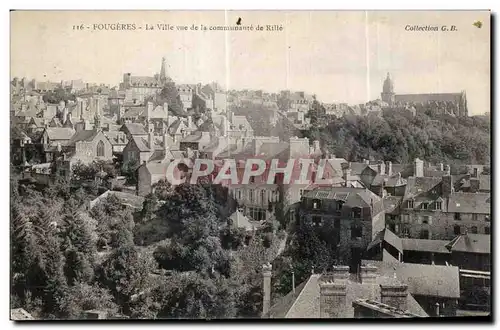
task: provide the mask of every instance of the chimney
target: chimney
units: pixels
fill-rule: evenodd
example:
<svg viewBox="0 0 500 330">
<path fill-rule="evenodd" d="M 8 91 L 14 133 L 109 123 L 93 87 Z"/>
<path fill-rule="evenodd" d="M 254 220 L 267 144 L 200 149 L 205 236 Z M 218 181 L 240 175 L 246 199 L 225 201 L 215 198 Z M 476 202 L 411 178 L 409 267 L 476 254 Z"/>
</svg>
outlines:
<svg viewBox="0 0 500 330">
<path fill-rule="evenodd" d="M 443 163 L 439 163 L 439 169 L 441 172 L 444 171 L 444 167 Z"/>
<path fill-rule="evenodd" d="M 260 142 L 259 140 L 254 138 L 252 141 L 252 145 L 253 155 L 258 155 L 260 148 L 261 144 L 261 140 Z"/>
<path fill-rule="evenodd" d="M 368 284 L 375 284 L 377 276 L 377 267 L 372 265 L 368 265 L 364 266 L 360 266 L 360 275 L 361 283 Z"/>
<path fill-rule="evenodd" d="M 315 154 L 316 152 L 320 152 L 320 141 L 318 140 L 314 140 L 313 143 L 314 150 Z"/>
<path fill-rule="evenodd" d="M 263 273 L 263 307 L 262 316 L 263 318 L 267 318 L 269 317 L 269 313 L 271 300 L 271 283 L 272 269 L 272 265 L 269 263 L 262 265 Z"/>
<path fill-rule="evenodd" d="M 166 102 L 164 102 L 163 107 L 164 110 L 167 115 L 168 118 L 168 103 Z"/>
<path fill-rule="evenodd" d="M 70 122 L 72 122 L 72 114 L 73 113 L 69 112 L 67 114 L 66 120 Z"/>
<path fill-rule="evenodd" d="M 168 139 L 169 135 L 165 133 L 163 136 L 163 148 L 165 153 L 167 153 L 169 149 Z"/>
<path fill-rule="evenodd" d="M 149 133 L 148 140 L 149 146 L 151 151 L 154 151 L 154 132 L 150 131 Z"/>
<path fill-rule="evenodd" d="M 319 282 L 320 290 L 320 318 L 341 318 L 345 316 L 344 312 L 346 308 L 346 298 L 347 292 L 345 283 L 338 283 L 331 281 L 325 282 Z"/>
<path fill-rule="evenodd" d="M 435 305 L 435 316 L 439 317 L 440 315 L 440 306 L 438 302 L 436 302 Z"/>
<path fill-rule="evenodd" d="M 147 104 L 146 113 L 146 121 L 149 122 L 151 114 L 153 111 L 153 102 L 149 101 Z"/>
<path fill-rule="evenodd" d="M 367 165 L 369 165 L 370 161 L 367 159 L 363 159 L 363 163 Z"/>
<path fill-rule="evenodd" d="M 417 177 L 423 177 L 424 175 L 424 162 L 418 158 L 416 158 L 414 162 L 414 176 Z"/>
<path fill-rule="evenodd" d="M 447 176 L 450 176 L 451 174 L 451 170 L 450 165 L 446 165 L 444 168 L 444 172 L 445 171 Z"/>
<path fill-rule="evenodd" d="M 407 311 L 407 306 L 408 286 L 404 284 L 394 285 L 386 285 L 380 284 L 381 301 L 382 303 L 399 309 L 403 311 Z"/>
<path fill-rule="evenodd" d="M 331 278 L 336 282 L 344 282 L 348 280 L 349 278 L 349 266 L 345 266 L 339 265 L 341 266 L 333 266 L 331 272 Z"/>
<path fill-rule="evenodd" d="M 387 161 L 386 166 L 386 172 L 388 176 L 392 176 L 393 172 L 392 174 L 392 163 L 391 161 Z"/>
<path fill-rule="evenodd" d="M 187 127 L 190 128 L 191 128 L 193 124 L 192 120 L 192 116 L 187 116 Z"/>
<path fill-rule="evenodd" d="M 378 165 L 378 173 L 381 174 L 386 174 L 385 164 L 383 160 L 382 163 L 381 161 Z"/>
<path fill-rule="evenodd" d="M 453 191 L 453 185 L 452 178 L 450 175 L 446 175 L 442 177 L 442 192 L 443 198 L 446 198 L 450 196 Z"/>
<path fill-rule="evenodd" d="M 62 115 L 61 122 L 63 125 L 64 121 L 67 119 L 68 111 L 68 110 L 65 106 L 63 110 L 62 111 Z"/>
</svg>

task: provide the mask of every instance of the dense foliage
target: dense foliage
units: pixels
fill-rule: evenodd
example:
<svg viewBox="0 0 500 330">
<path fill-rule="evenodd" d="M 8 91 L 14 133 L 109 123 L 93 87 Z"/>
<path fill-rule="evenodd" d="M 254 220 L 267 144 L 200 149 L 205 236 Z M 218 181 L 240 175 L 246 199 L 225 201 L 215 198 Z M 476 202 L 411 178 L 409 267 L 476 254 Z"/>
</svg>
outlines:
<svg viewBox="0 0 500 330">
<path fill-rule="evenodd" d="M 435 116 L 431 117 L 425 113 L 417 112 L 415 117 L 408 111 L 385 110 L 382 117 L 348 115 L 340 118 L 330 117 L 327 126 L 322 128 L 313 126 L 306 134 L 310 139 L 318 139 L 326 147 L 338 157 L 342 157 L 350 161 L 359 161 L 363 159 L 384 160 L 399 163 L 411 163 L 416 157 L 434 163 L 442 162 L 452 164 L 490 164 L 490 140 L 491 128 L 489 118 L 480 116 L 458 118 L 447 115 Z"/>
</svg>

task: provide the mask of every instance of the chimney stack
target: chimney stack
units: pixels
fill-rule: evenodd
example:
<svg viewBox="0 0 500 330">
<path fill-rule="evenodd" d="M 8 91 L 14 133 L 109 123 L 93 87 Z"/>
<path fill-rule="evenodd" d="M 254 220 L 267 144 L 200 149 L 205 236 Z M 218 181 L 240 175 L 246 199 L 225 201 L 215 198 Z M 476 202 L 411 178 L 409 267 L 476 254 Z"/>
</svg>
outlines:
<svg viewBox="0 0 500 330">
<path fill-rule="evenodd" d="M 148 140 L 149 146 L 151 151 L 154 151 L 154 132 L 152 131 L 150 131 L 148 136 Z"/>
<path fill-rule="evenodd" d="M 444 164 L 443 163 L 439 163 L 439 169 L 441 172 L 444 171 Z"/>
<path fill-rule="evenodd" d="M 348 280 L 349 278 L 349 266 L 345 266 L 339 265 L 341 266 L 333 266 L 332 268 L 331 275 L 332 279 L 336 282 L 344 282 Z"/>
<path fill-rule="evenodd" d="M 423 177 L 424 175 L 424 162 L 418 158 L 416 158 L 414 162 L 414 176 L 417 177 Z"/>
<path fill-rule="evenodd" d="M 314 140 L 313 143 L 314 150 L 315 154 L 316 152 L 320 152 L 320 141 L 318 140 Z"/>
<path fill-rule="evenodd" d="M 320 318 L 341 318 L 345 316 L 344 312 L 346 308 L 346 298 L 347 292 L 345 283 L 338 283 L 331 281 L 328 281 L 319 283 L 320 289 Z"/>
<path fill-rule="evenodd" d="M 169 137 L 168 134 L 165 133 L 163 136 L 163 148 L 165 153 L 167 153 L 169 151 L 168 138 Z"/>
<path fill-rule="evenodd" d="M 269 318 L 269 314 L 271 299 L 271 283 L 272 269 L 272 265 L 269 263 L 262 265 L 263 275 L 263 306 L 262 317 L 265 318 Z"/>
<path fill-rule="evenodd" d="M 375 284 L 377 276 L 377 267 L 372 265 L 368 265 L 364 266 L 360 266 L 360 273 L 361 283 L 368 284 Z"/>
<path fill-rule="evenodd" d="M 451 170 L 450 165 L 445 165 L 444 170 L 446 172 L 446 176 L 450 176 L 451 174 Z"/>
<path fill-rule="evenodd" d="M 151 118 L 151 114 L 153 111 L 153 102 L 149 101 L 147 104 L 146 113 L 146 120 L 149 124 L 150 116 Z"/>
<path fill-rule="evenodd" d="M 381 161 L 378 165 L 378 173 L 382 175 L 386 174 L 385 164 L 384 161 Z"/>
<path fill-rule="evenodd" d="M 392 176 L 393 172 L 392 174 L 392 163 L 391 161 L 387 161 L 386 168 L 386 172 L 388 176 Z"/>
<path fill-rule="evenodd" d="M 188 128 L 191 128 L 193 124 L 192 121 L 192 116 L 187 116 L 187 124 Z"/>
<path fill-rule="evenodd" d="M 381 298 L 381 302 L 388 305 L 399 309 L 403 311 L 407 311 L 407 306 L 408 286 L 404 284 L 394 285 L 384 285 L 380 285 Z"/>
</svg>

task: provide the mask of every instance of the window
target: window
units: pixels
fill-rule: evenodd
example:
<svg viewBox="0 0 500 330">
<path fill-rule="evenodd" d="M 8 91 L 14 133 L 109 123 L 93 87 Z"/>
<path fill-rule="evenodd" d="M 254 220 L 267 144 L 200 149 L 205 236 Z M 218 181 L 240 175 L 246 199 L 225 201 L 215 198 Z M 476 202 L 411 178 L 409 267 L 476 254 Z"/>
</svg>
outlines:
<svg viewBox="0 0 500 330">
<path fill-rule="evenodd" d="M 429 239 L 429 231 L 427 230 L 422 230 L 420 233 L 420 239 Z"/>
<path fill-rule="evenodd" d="M 490 234 L 490 227 L 489 226 L 485 226 L 484 229 L 484 233 L 486 234 Z"/>
<path fill-rule="evenodd" d="M 254 193 L 253 189 L 250 189 L 249 192 L 249 198 L 250 202 L 253 202 L 254 198 Z"/>
<path fill-rule="evenodd" d="M 249 181 L 251 184 L 255 183 L 255 177 L 253 176 L 252 175 L 249 179 Z"/>
<path fill-rule="evenodd" d="M 408 200 L 407 203 L 407 207 L 411 209 L 414 208 L 414 201 L 412 200 Z"/>
<path fill-rule="evenodd" d="M 242 196 L 242 191 L 238 189 L 237 192 L 237 199 L 240 200 L 241 200 Z"/>
<path fill-rule="evenodd" d="M 98 142 L 97 147 L 97 157 L 104 157 L 105 153 L 104 152 L 104 143 L 102 140 Z"/>
<path fill-rule="evenodd" d="M 435 209 L 437 210 L 441 210 L 442 208 L 442 202 L 440 201 L 436 201 L 435 204 Z"/>
<path fill-rule="evenodd" d="M 422 223 L 425 224 L 429 224 L 430 222 L 430 217 L 428 216 L 423 216 L 422 219 Z"/>
<path fill-rule="evenodd" d="M 352 217 L 355 218 L 361 218 L 361 209 L 357 207 L 354 207 L 352 210 Z"/>
<path fill-rule="evenodd" d="M 336 209 L 337 211 L 341 211 L 343 203 L 340 201 L 338 201 L 336 205 Z"/>
<path fill-rule="evenodd" d="M 477 221 L 477 214 L 473 213 L 472 215 L 472 219 L 473 221 Z"/>
<path fill-rule="evenodd" d="M 403 226 L 402 229 L 402 236 L 405 237 L 409 237 L 410 235 L 409 227 L 405 226 Z"/>
<path fill-rule="evenodd" d="M 265 190 L 261 190 L 261 203 L 264 205 L 266 202 L 266 192 Z"/>
<path fill-rule="evenodd" d="M 361 238 L 362 236 L 362 227 L 360 226 L 354 226 L 352 227 L 351 228 L 351 238 Z"/>
<path fill-rule="evenodd" d="M 422 209 L 427 210 L 428 208 L 428 203 L 422 203 L 421 206 Z"/>
<path fill-rule="evenodd" d="M 473 171 L 473 175 L 474 177 L 478 177 L 478 168 L 474 168 Z"/>
<path fill-rule="evenodd" d="M 313 216 L 312 219 L 313 226 L 316 226 L 317 227 L 322 225 L 322 217 L 320 216 Z"/>
<path fill-rule="evenodd" d="M 490 215 L 486 215 L 485 217 L 485 221 L 488 222 L 490 222 Z"/>
<path fill-rule="evenodd" d="M 460 221 L 461 219 L 461 214 L 459 213 L 455 213 L 454 216 L 454 220 Z"/>
<path fill-rule="evenodd" d="M 455 235 L 459 235 L 461 234 L 461 230 L 460 226 L 456 225 L 454 227 L 454 233 Z"/>
<path fill-rule="evenodd" d="M 300 189 L 299 192 L 299 196 L 302 197 L 304 193 L 304 189 Z"/>
<path fill-rule="evenodd" d="M 478 227 L 476 226 L 472 226 L 471 229 L 471 231 L 473 234 L 477 234 L 478 232 Z"/>
<path fill-rule="evenodd" d="M 319 200 L 313 200 L 313 209 L 319 209 L 321 206 L 321 201 Z"/>
</svg>

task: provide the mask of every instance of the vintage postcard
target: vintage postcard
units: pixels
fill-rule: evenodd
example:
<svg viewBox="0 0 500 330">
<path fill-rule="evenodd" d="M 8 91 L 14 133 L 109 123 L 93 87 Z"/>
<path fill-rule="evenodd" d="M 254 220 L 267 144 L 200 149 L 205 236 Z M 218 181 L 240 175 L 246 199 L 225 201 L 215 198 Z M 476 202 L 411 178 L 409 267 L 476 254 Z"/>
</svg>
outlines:
<svg viewBox="0 0 500 330">
<path fill-rule="evenodd" d="M 37 11 L 13 10 L 10 14 L 10 172 L 11 320 L 168 319 L 360 319 L 431 318 L 439 322 L 459 317 L 491 321 L 491 150 L 490 91 L 491 12 L 485 11 Z"/>
</svg>

